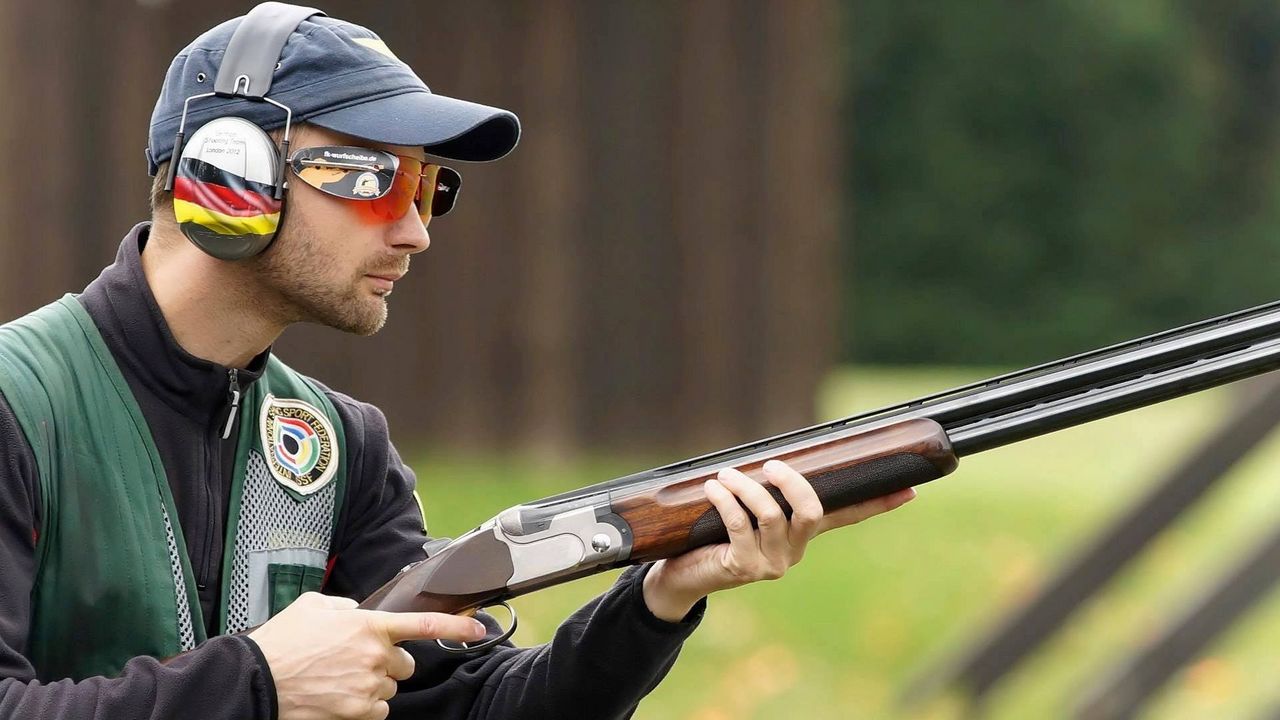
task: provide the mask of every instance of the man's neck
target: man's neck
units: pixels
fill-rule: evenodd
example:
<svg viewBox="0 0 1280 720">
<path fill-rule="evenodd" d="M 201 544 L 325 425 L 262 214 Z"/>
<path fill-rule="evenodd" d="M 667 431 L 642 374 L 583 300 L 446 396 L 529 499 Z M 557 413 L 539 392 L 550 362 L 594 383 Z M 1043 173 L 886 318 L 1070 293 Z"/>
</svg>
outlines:
<svg viewBox="0 0 1280 720">
<path fill-rule="evenodd" d="M 191 355 L 226 367 L 243 368 L 256 356 L 269 347 L 283 331 L 286 324 L 273 319 L 266 311 L 272 305 L 251 292 L 245 268 L 235 263 L 219 260 L 204 253 L 182 236 L 175 226 L 154 222 L 140 262 L 153 295 L 176 342 Z"/>
</svg>

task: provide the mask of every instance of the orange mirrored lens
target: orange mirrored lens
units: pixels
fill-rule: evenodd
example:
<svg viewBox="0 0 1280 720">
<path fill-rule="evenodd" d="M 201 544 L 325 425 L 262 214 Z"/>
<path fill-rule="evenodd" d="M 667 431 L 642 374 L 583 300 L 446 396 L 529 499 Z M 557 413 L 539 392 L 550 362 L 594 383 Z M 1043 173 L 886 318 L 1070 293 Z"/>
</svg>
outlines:
<svg viewBox="0 0 1280 720">
<path fill-rule="evenodd" d="M 372 222 L 379 223 L 393 222 L 403 217 L 413 203 L 418 191 L 422 169 L 422 162 L 416 159 L 401 156 L 390 191 L 380 198 L 359 202 L 361 216 Z"/>
<path fill-rule="evenodd" d="M 348 199 L 358 217 L 371 224 L 382 224 L 396 221 L 403 217 L 412 205 L 417 204 L 419 218 L 426 224 L 433 216 L 437 217 L 446 213 L 452 208 L 460 182 L 460 176 L 456 171 L 410 157 L 398 156 L 399 161 L 390 190 L 383 196 L 369 200 Z"/>
</svg>

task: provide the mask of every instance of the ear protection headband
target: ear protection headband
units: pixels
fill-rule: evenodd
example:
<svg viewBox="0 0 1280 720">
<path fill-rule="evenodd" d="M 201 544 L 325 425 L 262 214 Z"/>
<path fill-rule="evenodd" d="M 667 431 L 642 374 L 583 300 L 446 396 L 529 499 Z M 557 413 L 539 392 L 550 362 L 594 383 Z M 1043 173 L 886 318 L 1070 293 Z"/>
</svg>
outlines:
<svg viewBox="0 0 1280 720">
<path fill-rule="evenodd" d="M 250 10 L 231 37 L 215 78 L 214 91 L 187 97 L 184 104 L 164 189 L 173 193 L 175 217 L 183 234 L 209 255 L 225 260 L 239 260 L 258 254 L 268 247 L 277 232 L 284 203 L 284 158 L 288 158 L 292 109 L 266 96 L 286 40 L 305 18 L 326 14 L 316 9 L 267 1 Z M 188 105 L 194 100 L 211 97 L 239 97 L 274 104 L 287 115 L 279 149 L 260 127 L 240 117 L 220 117 L 205 123 L 183 144 Z"/>
</svg>

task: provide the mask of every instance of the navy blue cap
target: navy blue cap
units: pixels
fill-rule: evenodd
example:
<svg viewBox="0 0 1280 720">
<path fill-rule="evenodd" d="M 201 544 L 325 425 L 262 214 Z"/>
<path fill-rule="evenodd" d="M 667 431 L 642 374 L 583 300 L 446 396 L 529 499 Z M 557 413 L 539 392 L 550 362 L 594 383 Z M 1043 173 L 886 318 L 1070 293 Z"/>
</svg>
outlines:
<svg viewBox="0 0 1280 720">
<path fill-rule="evenodd" d="M 285 43 L 267 97 L 292 109 L 294 124 L 303 121 L 373 142 L 422 147 L 430 154 L 463 161 L 488 161 L 502 157 L 515 147 L 520 133 L 519 119 L 509 111 L 432 93 L 425 83 L 374 34 L 365 27 L 317 14 L 301 22 Z M 147 152 L 150 175 L 155 175 L 157 164 L 170 159 L 185 100 L 191 96 L 211 92 L 227 45 L 243 18 L 235 18 L 206 31 L 173 59 L 152 115 Z M 269 131 L 284 126 L 286 113 L 271 103 L 239 97 L 216 96 L 191 100 L 184 130 L 187 137 L 206 122 L 217 117 L 240 116 Z"/>
</svg>

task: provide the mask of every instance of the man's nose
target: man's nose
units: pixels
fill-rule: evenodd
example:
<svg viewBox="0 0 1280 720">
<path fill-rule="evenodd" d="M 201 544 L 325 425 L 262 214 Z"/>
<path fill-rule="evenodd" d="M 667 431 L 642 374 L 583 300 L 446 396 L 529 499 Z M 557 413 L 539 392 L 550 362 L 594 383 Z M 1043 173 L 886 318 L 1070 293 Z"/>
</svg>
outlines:
<svg viewBox="0 0 1280 720">
<path fill-rule="evenodd" d="M 392 226 L 392 236 L 393 244 L 396 249 L 409 254 L 414 254 L 427 249 L 430 243 L 430 237 L 427 229 L 427 225 L 412 206 L 409 211 Z"/>
</svg>

